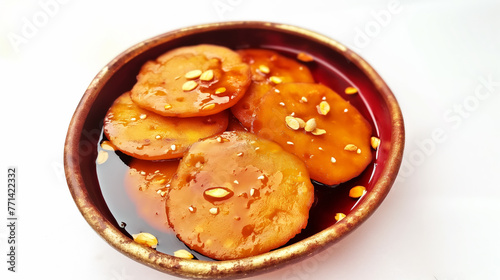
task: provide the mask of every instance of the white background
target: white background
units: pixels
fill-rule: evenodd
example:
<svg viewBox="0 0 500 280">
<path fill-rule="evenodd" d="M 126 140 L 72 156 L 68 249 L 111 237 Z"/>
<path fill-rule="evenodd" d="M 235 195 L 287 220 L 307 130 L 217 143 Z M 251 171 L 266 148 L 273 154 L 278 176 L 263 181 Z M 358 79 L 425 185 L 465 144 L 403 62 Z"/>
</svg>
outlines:
<svg viewBox="0 0 500 280">
<path fill-rule="evenodd" d="M 399 178 L 383 204 L 367 222 L 325 253 L 280 270 L 250 279 L 455 279 L 500 279 L 500 186 L 498 179 L 500 160 L 500 13 L 500 1 L 407 1 L 403 0 L 351 1 L 278 1 L 222 0 L 188 1 L 100 1 L 50 0 L 30 1 L 2 0 L 0 6 L 0 120 L 1 128 L 0 215 L 4 221 L 0 227 L 0 279 L 101 279 L 108 280 L 171 279 L 175 277 L 158 272 L 129 259 L 113 249 L 92 230 L 79 213 L 70 195 L 63 174 L 63 148 L 67 127 L 74 111 L 87 86 L 100 69 L 114 57 L 137 42 L 174 29 L 202 23 L 233 20 L 258 20 L 292 24 L 321 33 L 337 40 L 356 51 L 372 65 L 385 80 L 400 102 L 406 125 L 406 145 L 404 161 Z M 7 272 L 7 218 L 6 203 L 8 166 L 18 167 L 18 252 L 17 273 Z"/>
</svg>

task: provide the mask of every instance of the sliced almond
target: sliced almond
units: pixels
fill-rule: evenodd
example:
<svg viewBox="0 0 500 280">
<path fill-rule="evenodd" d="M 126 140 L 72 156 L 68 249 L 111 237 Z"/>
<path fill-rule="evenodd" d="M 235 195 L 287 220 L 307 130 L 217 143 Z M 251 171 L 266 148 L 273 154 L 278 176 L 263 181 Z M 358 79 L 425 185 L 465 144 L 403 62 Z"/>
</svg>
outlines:
<svg viewBox="0 0 500 280">
<path fill-rule="evenodd" d="M 359 198 L 365 194 L 366 192 L 366 188 L 363 186 L 356 186 L 352 188 L 351 188 L 349 192 L 349 196 L 352 198 Z"/>
<path fill-rule="evenodd" d="M 190 91 L 196 88 L 198 85 L 195 81 L 191 80 L 186 82 L 182 85 L 182 90 L 185 91 Z"/>
<path fill-rule="evenodd" d="M 318 113 L 322 115 L 326 115 L 328 114 L 330 110 L 330 106 L 328 102 L 322 100 L 318 106 L 317 105 Z"/>
<path fill-rule="evenodd" d="M 317 127 L 316 120 L 313 118 L 310 119 L 305 123 L 304 130 L 308 132 L 310 132 L 314 131 Z"/>
<path fill-rule="evenodd" d="M 213 189 L 209 189 L 204 192 L 207 196 L 215 198 L 223 198 L 231 194 L 231 191 L 228 190 L 224 188 L 211 188 Z"/>
<path fill-rule="evenodd" d="M 379 147 L 380 143 L 380 139 L 376 137 L 371 137 L 370 141 L 371 145 L 371 146 L 373 149 L 377 149 Z"/>
<path fill-rule="evenodd" d="M 304 62 L 309 62 L 314 61 L 314 58 L 311 56 L 303 52 L 301 52 L 297 54 L 297 59 Z"/>
<path fill-rule="evenodd" d="M 326 133 L 326 130 L 318 128 L 315 129 L 311 132 L 312 134 L 317 136 L 322 135 Z"/>
<path fill-rule="evenodd" d="M 109 156 L 108 152 L 107 152 L 103 150 L 99 151 L 96 161 L 98 165 L 102 164 L 106 162 Z"/>
<path fill-rule="evenodd" d="M 306 124 L 306 123 L 303 119 L 296 117 L 295 119 L 297 120 L 299 124 L 299 128 L 304 128 Z"/>
<path fill-rule="evenodd" d="M 208 104 L 202 107 L 202 110 L 210 110 L 214 109 L 216 105 L 215 103 L 210 103 L 212 104 Z"/>
<path fill-rule="evenodd" d="M 183 249 L 179 249 L 181 250 L 178 250 L 174 252 L 174 256 L 177 257 L 187 259 L 193 259 L 194 257 L 191 253 Z"/>
<path fill-rule="evenodd" d="M 220 94 L 226 92 L 226 88 L 225 87 L 222 87 L 218 88 L 215 90 L 215 94 Z"/>
<path fill-rule="evenodd" d="M 214 74 L 213 70 L 210 69 L 206 71 L 201 74 L 200 79 L 200 80 L 205 81 L 210 81 L 214 78 Z"/>
<path fill-rule="evenodd" d="M 336 213 L 335 215 L 335 219 L 337 222 L 341 220 L 347 216 L 343 213 Z"/>
<path fill-rule="evenodd" d="M 344 148 L 344 150 L 352 152 L 357 152 L 358 148 L 356 145 L 352 144 L 347 144 Z"/>
<path fill-rule="evenodd" d="M 193 70 L 188 72 L 185 74 L 185 78 L 190 79 L 195 79 L 199 77 L 202 73 L 202 71 L 197 69 L 198 70 Z"/>
<path fill-rule="evenodd" d="M 294 117 L 290 116 L 286 116 L 285 119 L 285 123 L 286 121 L 287 126 L 293 130 L 298 130 L 300 128 L 300 124 L 298 120 Z"/>
<path fill-rule="evenodd" d="M 345 89 L 345 93 L 350 95 L 352 94 L 356 94 L 358 91 L 356 88 L 352 87 L 348 87 Z"/>
<path fill-rule="evenodd" d="M 272 76 L 268 79 L 275 84 L 279 84 L 283 82 L 281 78 L 276 76 Z"/>
<path fill-rule="evenodd" d="M 157 238 L 153 235 L 149 233 L 145 232 L 142 232 L 138 234 L 133 234 L 132 236 L 135 242 L 139 243 L 140 244 L 148 246 L 152 248 L 156 248 L 158 243 L 158 242 Z"/>
<path fill-rule="evenodd" d="M 270 68 L 268 66 L 264 65 L 259 65 L 259 71 L 265 74 L 269 74 L 270 72 Z"/>
</svg>

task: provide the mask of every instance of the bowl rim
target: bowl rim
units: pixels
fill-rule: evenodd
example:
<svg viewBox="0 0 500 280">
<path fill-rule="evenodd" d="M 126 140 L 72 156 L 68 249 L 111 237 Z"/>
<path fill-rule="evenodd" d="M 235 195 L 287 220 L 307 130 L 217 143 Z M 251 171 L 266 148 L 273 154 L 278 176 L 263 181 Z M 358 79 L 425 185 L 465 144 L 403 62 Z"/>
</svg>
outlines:
<svg viewBox="0 0 500 280">
<path fill-rule="evenodd" d="M 92 228 L 115 249 L 135 260 L 160 271 L 177 276 L 191 278 L 241 278 L 265 272 L 299 260 L 318 252 L 335 243 L 359 226 L 371 215 L 386 197 L 396 178 L 403 156 L 405 134 L 403 117 L 395 96 L 380 76 L 365 60 L 342 44 L 330 38 L 310 30 L 287 24 L 257 21 L 231 21 L 203 24 L 182 28 L 161 34 L 138 43 L 127 49 L 112 60 L 97 74 L 88 87 L 78 105 L 69 125 L 64 148 L 64 164 L 66 180 L 71 194 L 82 215 Z M 113 226 L 92 203 L 81 173 L 81 168 L 79 158 L 78 148 L 85 120 L 96 97 L 117 69 L 138 55 L 150 48 L 182 36 L 216 30 L 249 28 L 266 29 L 303 36 L 314 41 L 319 42 L 340 53 L 362 71 L 374 85 L 388 107 L 392 127 L 391 142 L 387 160 L 379 178 L 372 188 L 346 217 L 335 224 L 311 236 L 293 244 L 256 256 L 240 259 L 216 262 L 182 259 L 137 244 Z"/>
</svg>

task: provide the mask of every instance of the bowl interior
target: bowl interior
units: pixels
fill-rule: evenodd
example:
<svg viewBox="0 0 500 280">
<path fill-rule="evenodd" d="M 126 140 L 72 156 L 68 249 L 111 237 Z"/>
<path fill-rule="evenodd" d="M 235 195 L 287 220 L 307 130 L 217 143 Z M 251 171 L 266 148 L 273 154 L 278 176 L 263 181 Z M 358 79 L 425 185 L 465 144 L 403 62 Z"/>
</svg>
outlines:
<svg viewBox="0 0 500 280">
<path fill-rule="evenodd" d="M 363 222 L 379 205 L 391 187 L 400 165 L 404 139 L 403 122 L 396 100 L 385 84 L 372 68 L 358 56 L 335 41 L 303 29 L 284 25 L 254 22 L 241 22 L 237 23 L 215 24 L 178 30 L 149 39 L 130 48 L 107 65 L 96 77 L 85 93 L 70 124 L 65 149 L 65 166 L 69 187 L 77 205 L 91 226 L 114 247 L 132 258 L 165 272 L 188 277 L 217 277 L 242 276 L 252 272 L 261 272 L 299 258 L 339 239 Z M 372 125 L 374 135 L 381 139 L 381 146 L 374 153 L 373 163 L 358 177 L 335 188 L 317 188 L 316 196 L 327 196 L 332 199 L 318 201 L 312 209 L 308 228 L 288 243 L 284 248 L 253 258 L 222 262 L 180 260 L 156 251 L 135 246 L 108 207 L 100 187 L 96 171 L 97 146 L 101 135 L 104 116 L 115 99 L 134 85 L 136 76 L 143 64 L 174 48 L 203 43 L 221 45 L 234 49 L 249 48 L 264 48 L 277 50 L 293 58 L 300 52 L 305 52 L 314 57 L 314 61 L 307 64 L 317 81 L 326 85 L 342 95 L 346 86 L 353 86 L 359 89 L 358 97 L 349 99 Z M 368 190 L 368 194 L 359 200 L 348 199 L 347 193 L 350 187 L 362 183 Z M 334 217 L 336 212 L 345 212 L 349 217 L 337 224 Z M 220 266 L 215 270 L 208 268 L 214 264 Z"/>
</svg>

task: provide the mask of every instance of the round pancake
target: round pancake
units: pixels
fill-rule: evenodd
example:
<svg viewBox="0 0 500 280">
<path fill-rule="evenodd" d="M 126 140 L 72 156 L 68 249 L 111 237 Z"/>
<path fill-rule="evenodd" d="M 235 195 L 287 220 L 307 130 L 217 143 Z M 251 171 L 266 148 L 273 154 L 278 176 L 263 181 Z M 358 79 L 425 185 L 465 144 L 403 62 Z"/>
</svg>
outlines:
<svg viewBox="0 0 500 280">
<path fill-rule="evenodd" d="M 250 67 L 241 61 L 241 57 L 234 51 L 225 47 L 205 44 L 200 45 L 177 48 L 162 55 L 153 61 L 149 61 L 143 65 L 137 77 L 137 82 L 132 89 L 132 98 L 139 106 L 164 116 L 187 117 L 211 115 L 222 111 L 230 107 L 242 98 L 251 81 Z"/>
<path fill-rule="evenodd" d="M 262 137 L 272 140 L 278 143 L 287 151 L 296 155 L 303 160 L 308 168 L 311 178 L 324 184 L 333 185 L 345 182 L 359 175 L 367 166 L 371 162 L 372 156 L 370 141 L 372 131 L 371 126 L 355 107 L 332 90 L 324 85 L 307 83 L 288 83 L 278 85 L 262 98 L 260 103 L 254 114 L 251 131 Z"/>
<path fill-rule="evenodd" d="M 140 217 L 144 219 L 148 224 L 161 231 L 168 232 L 172 231 L 168 224 L 165 208 L 166 195 L 168 188 L 168 184 L 175 173 L 177 169 L 179 160 L 157 161 L 150 161 L 137 159 L 133 159 L 128 163 L 129 169 L 125 176 L 124 183 L 126 192 L 134 204 Z"/>
<path fill-rule="evenodd" d="M 130 97 L 130 93 L 126 92 L 117 98 L 106 114 L 104 121 L 104 132 L 107 138 L 122 152 L 133 157 L 148 160 L 172 159 L 181 157 L 191 144 L 203 138 L 217 134 L 225 130 L 228 124 L 228 115 L 226 111 L 211 116 L 187 118 L 164 117 L 153 112 L 142 109 L 133 102 Z"/>
<path fill-rule="evenodd" d="M 220 260 L 236 259 L 260 254 L 284 245 L 293 237 L 306 227 L 310 208 L 314 198 L 314 189 L 305 166 L 297 157 L 283 150 L 278 144 L 243 131 L 228 131 L 218 136 L 214 136 L 193 144 L 180 163 L 178 170 L 172 181 L 167 200 L 167 216 L 171 226 L 177 234 L 178 238 L 191 248 L 209 257 Z"/>
</svg>

